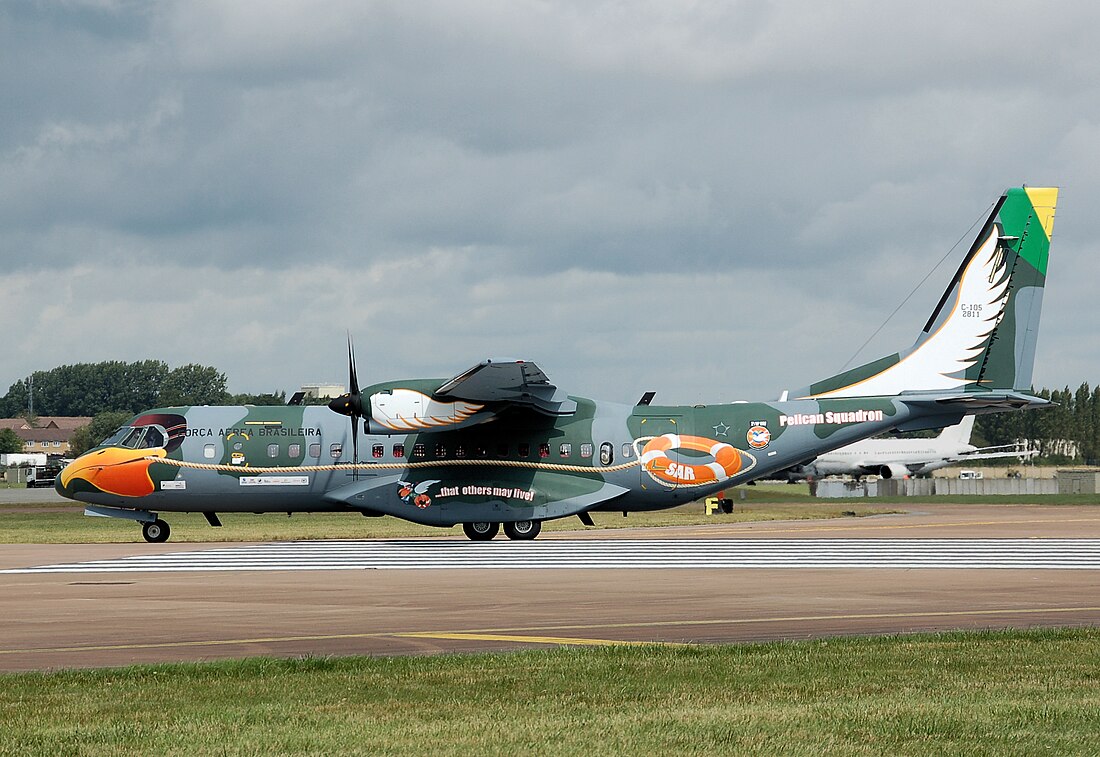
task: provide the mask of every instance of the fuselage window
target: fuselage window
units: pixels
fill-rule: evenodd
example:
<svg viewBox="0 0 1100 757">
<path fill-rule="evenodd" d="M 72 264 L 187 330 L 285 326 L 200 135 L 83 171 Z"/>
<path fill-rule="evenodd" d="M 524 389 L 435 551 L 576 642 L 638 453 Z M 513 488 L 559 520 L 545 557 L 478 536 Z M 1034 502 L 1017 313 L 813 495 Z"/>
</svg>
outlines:
<svg viewBox="0 0 1100 757">
<path fill-rule="evenodd" d="M 525 458 L 530 456 L 530 443 L 519 443 L 518 446 L 517 453 L 519 457 Z"/>
<path fill-rule="evenodd" d="M 393 458 L 404 458 L 405 454 L 405 449 L 404 444 L 393 444 Z"/>
<path fill-rule="evenodd" d="M 320 443 L 311 443 L 308 448 L 309 452 L 309 456 L 315 458 L 319 458 L 321 454 L 321 447 Z"/>
<path fill-rule="evenodd" d="M 414 458 L 423 458 L 426 453 L 426 448 L 423 443 L 419 443 L 414 445 L 411 457 Z"/>
<path fill-rule="evenodd" d="M 455 457 L 461 459 L 466 458 L 466 453 L 465 449 L 463 445 L 460 444 L 455 447 Z"/>
<path fill-rule="evenodd" d="M 548 458 L 550 455 L 550 447 L 549 443 L 543 443 L 539 445 L 539 458 Z"/>
<path fill-rule="evenodd" d="M 215 444 L 204 444 L 203 454 L 205 458 L 209 459 L 213 459 L 215 456 Z"/>
<path fill-rule="evenodd" d="M 279 456 L 280 449 L 279 448 L 279 444 L 274 443 L 267 445 L 267 453 L 269 458 L 275 458 Z"/>
<path fill-rule="evenodd" d="M 593 444 L 589 443 L 582 443 L 580 446 L 580 458 L 591 458 L 593 454 Z"/>
<path fill-rule="evenodd" d="M 614 461 L 613 443 L 609 442 L 603 442 L 600 446 L 600 461 L 603 466 L 610 466 Z"/>
<path fill-rule="evenodd" d="M 372 446 L 372 458 L 382 458 L 384 455 L 384 445 L 380 444 L 376 444 Z"/>
<path fill-rule="evenodd" d="M 301 456 L 301 445 L 296 443 L 288 445 L 288 456 L 292 458 L 297 458 Z"/>
<path fill-rule="evenodd" d="M 330 454 L 333 460 L 339 460 L 342 455 L 342 443 L 334 443 L 330 445 Z"/>
<path fill-rule="evenodd" d="M 496 447 L 496 456 L 502 458 L 507 457 L 509 450 L 509 445 L 506 443 L 498 443 Z"/>
<path fill-rule="evenodd" d="M 436 443 L 434 449 L 434 453 L 435 457 L 440 458 L 445 458 L 447 455 L 447 449 L 445 444 L 441 443 Z"/>
<path fill-rule="evenodd" d="M 631 459 L 633 451 L 633 447 L 631 443 L 623 443 L 622 448 L 622 455 L 624 459 Z"/>
<path fill-rule="evenodd" d="M 562 443 L 559 448 L 560 457 L 565 458 L 569 457 L 571 454 L 571 443 Z"/>
</svg>

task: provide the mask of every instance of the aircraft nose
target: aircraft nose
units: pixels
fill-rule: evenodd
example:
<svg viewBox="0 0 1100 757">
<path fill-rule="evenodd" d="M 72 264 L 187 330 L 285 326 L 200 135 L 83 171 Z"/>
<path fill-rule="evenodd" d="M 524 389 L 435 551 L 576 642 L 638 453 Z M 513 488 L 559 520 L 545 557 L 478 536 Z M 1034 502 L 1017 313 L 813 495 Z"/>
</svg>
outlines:
<svg viewBox="0 0 1100 757">
<path fill-rule="evenodd" d="M 67 498 L 72 498 L 69 489 L 63 483 L 62 471 L 64 471 L 64 467 L 61 472 L 60 470 L 55 478 L 55 491 L 60 495 Z"/>
</svg>

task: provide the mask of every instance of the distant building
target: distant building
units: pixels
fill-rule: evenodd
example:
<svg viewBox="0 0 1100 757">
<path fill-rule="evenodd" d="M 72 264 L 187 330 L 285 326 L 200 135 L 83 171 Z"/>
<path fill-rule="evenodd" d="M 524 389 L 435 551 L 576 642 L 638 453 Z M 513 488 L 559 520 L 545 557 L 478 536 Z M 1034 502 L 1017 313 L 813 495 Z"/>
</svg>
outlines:
<svg viewBox="0 0 1100 757">
<path fill-rule="evenodd" d="M 90 417 L 51 417 L 43 416 L 36 419 L 33 426 L 25 418 L 0 419 L 0 429 L 11 429 L 23 442 L 23 452 L 29 454 L 40 453 L 56 456 L 66 456 L 71 448 L 70 441 L 76 430 L 92 421 Z"/>
<path fill-rule="evenodd" d="M 346 390 L 342 384 L 311 384 L 301 386 L 301 391 L 308 397 L 316 399 L 328 399 L 338 397 L 344 394 Z"/>
<path fill-rule="evenodd" d="M 1058 487 L 1058 494 L 1095 494 L 1100 493 L 1100 471 L 1093 469 L 1059 469 L 1057 473 Z"/>
</svg>

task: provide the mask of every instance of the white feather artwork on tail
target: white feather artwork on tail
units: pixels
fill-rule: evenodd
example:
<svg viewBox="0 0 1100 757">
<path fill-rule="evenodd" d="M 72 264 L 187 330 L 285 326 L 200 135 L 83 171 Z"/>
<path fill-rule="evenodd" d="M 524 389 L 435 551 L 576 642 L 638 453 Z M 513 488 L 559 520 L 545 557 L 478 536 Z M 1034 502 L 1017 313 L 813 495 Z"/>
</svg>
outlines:
<svg viewBox="0 0 1100 757">
<path fill-rule="evenodd" d="M 946 316 L 935 330 L 892 366 L 862 381 L 814 396 L 818 398 L 831 398 L 890 395 L 913 389 L 932 390 L 955 389 L 967 383 L 964 372 L 975 364 L 986 348 L 988 338 L 1003 317 L 1008 299 L 1010 278 L 1007 271 L 1005 255 L 999 244 L 998 227 L 994 225 L 960 277 L 954 299 Z"/>
</svg>

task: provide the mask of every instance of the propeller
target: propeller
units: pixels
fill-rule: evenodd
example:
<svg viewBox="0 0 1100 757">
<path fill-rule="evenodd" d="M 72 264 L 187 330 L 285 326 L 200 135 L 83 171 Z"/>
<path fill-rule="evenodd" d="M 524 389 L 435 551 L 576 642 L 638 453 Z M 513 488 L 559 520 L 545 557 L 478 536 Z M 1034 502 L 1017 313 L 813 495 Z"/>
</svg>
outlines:
<svg viewBox="0 0 1100 757">
<path fill-rule="evenodd" d="M 363 406 L 363 400 L 358 384 L 352 339 L 349 332 L 348 339 L 349 363 L 349 392 L 330 401 L 328 405 L 329 409 L 339 414 L 349 416 L 352 424 L 353 462 L 356 478 L 358 470 L 358 434 L 360 422 L 364 415 Z"/>
</svg>

